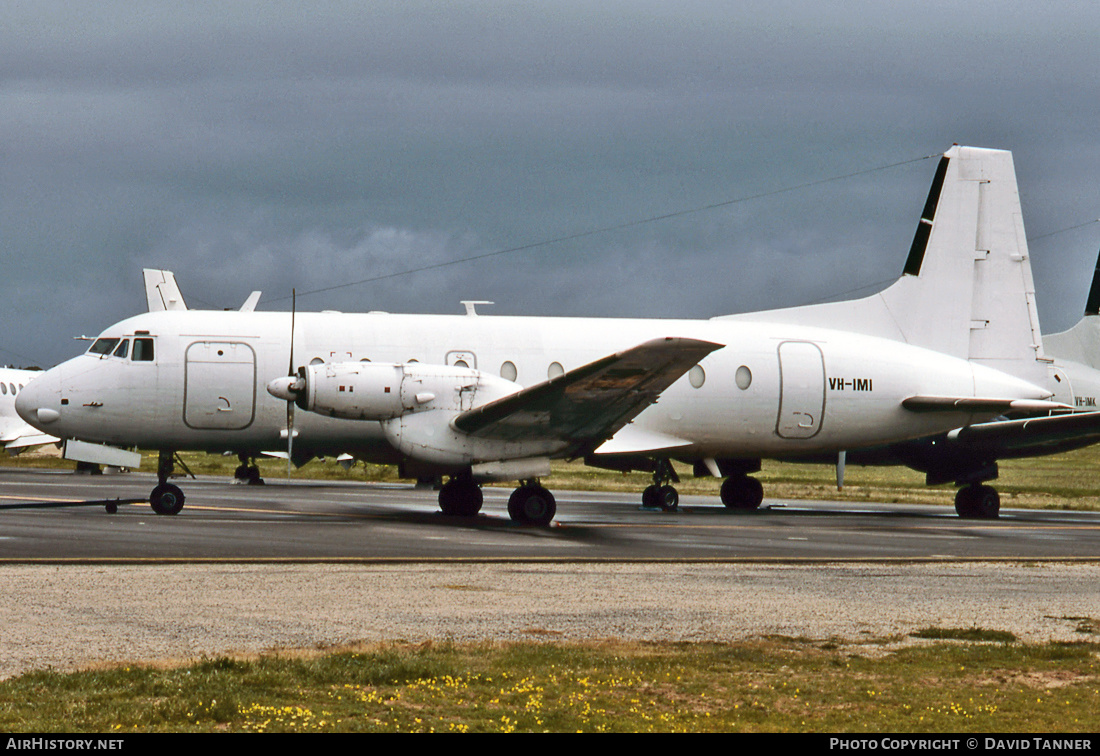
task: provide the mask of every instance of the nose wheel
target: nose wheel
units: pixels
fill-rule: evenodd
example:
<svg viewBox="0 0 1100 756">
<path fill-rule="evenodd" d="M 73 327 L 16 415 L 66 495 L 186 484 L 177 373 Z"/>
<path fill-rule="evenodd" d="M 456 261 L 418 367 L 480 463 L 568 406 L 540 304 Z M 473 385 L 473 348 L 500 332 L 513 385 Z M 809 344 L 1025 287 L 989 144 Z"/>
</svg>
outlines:
<svg viewBox="0 0 1100 756">
<path fill-rule="evenodd" d="M 160 515 L 176 515 L 182 510 L 185 498 L 181 489 L 176 485 L 169 483 L 162 483 L 155 487 L 150 496 L 150 503 L 154 512 Z"/>
<path fill-rule="evenodd" d="M 167 482 L 174 468 L 174 452 L 161 451 L 158 460 L 158 484 L 151 493 L 149 501 L 154 512 L 159 515 L 174 515 L 179 513 L 183 508 L 185 497 L 181 489 L 177 486 Z"/>
</svg>

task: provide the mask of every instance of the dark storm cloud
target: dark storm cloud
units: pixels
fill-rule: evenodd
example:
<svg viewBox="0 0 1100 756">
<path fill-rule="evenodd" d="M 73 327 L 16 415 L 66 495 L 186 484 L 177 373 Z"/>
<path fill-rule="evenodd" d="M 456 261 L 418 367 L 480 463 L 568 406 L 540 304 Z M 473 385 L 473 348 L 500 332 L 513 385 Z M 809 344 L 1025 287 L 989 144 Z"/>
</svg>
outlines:
<svg viewBox="0 0 1100 756">
<path fill-rule="evenodd" d="M 0 226 L 3 230 L 4 302 L 23 325 L 0 340 L 7 361 L 52 363 L 75 351 L 69 336 L 93 332 L 143 308 L 140 267 L 173 268 L 191 304 L 238 306 L 252 289 L 264 289 L 267 307 L 286 308 L 289 291 L 327 290 L 299 301 L 302 307 L 457 312 L 459 299 L 491 299 L 500 313 L 700 317 L 818 300 L 891 279 L 900 269 L 935 164 L 931 159 L 822 184 L 815 182 L 944 151 L 953 141 L 1014 150 L 1029 234 L 1052 233 L 1099 216 L 1096 44 L 1100 13 L 1091 2 L 1005 8 L 1002 3 L 571 3 L 77 3 L 7 3 L 0 33 Z M 1048 331 L 1069 326 L 1080 310 L 1100 235 L 1095 227 L 1042 238 L 1032 247 L 1041 316 Z M 455 265 L 445 263 L 759 194 L 759 199 Z M 333 286 L 423 268 L 423 272 L 350 287 Z"/>
</svg>

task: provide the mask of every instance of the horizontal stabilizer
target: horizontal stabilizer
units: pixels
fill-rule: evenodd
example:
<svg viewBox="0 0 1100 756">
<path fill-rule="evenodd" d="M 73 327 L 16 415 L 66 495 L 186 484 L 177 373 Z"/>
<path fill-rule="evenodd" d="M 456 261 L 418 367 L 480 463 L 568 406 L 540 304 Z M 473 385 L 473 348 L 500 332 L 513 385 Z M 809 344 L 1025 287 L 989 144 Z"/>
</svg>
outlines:
<svg viewBox="0 0 1100 756">
<path fill-rule="evenodd" d="M 526 440 L 536 437 L 564 440 L 573 453 L 586 453 L 614 435 L 647 407 L 654 403 L 660 394 L 711 352 L 723 347 L 719 344 L 687 338 L 664 338 L 650 341 L 575 369 L 557 377 L 463 413 L 452 422 L 457 430 L 479 437 L 507 440 Z"/>
<path fill-rule="evenodd" d="M 1090 411 L 1014 420 L 997 421 L 967 426 L 951 432 L 949 438 L 960 443 L 987 446 L 994 445 L 1001 450 L 1022 449 L 1031 449 L 1045 445 L 1060 446 L 1065 442 L 1072 441 L 1076 447 L 1100 440 L 1100 412 Z"/>
<path fill-rule="evenodd" d="M 949 412 L 954 411 L 1004 414 L 1010 412 L 1041 412 L 1070 409 L 1068 405 L 1047 400 L 990 398 L 973 397 L 925 396 L 917 395 L 903 400 L 902 405 L 905 409 L 914 412 Z"/>
</svg>

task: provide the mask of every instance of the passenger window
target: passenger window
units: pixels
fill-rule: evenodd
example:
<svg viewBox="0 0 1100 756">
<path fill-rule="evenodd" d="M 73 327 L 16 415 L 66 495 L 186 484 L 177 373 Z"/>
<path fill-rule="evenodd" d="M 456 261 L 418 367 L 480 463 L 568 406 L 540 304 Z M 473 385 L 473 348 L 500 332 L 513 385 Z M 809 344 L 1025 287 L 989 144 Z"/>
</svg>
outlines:
<svg viewBox="0 0 1100 756">
<path fill-rule="evenodd" d="M 124 339 L 114 351 L 113 356 L 122 358 L 126 358 L 128 354 L 129 350 L 129 339 Z"/>
<path fill-rule="evenodd" d="M 14 383 L 9 383 L 8 386 L 9 384 L 10 393 L 14 396 L 16 393 L 16 389 Z"/>
<path fill-rule="evenodd" d="M 5 395 L 8 393 L 7 387 L 4 383 L 0 383 L 0 392 Z"/>
<path fill-rule="evenodd" d="M 132 361 L 154 361 L 154 349 L 153 344 L 154 340 L 151 338 L 135 338 L 132 357 Z"/>
<path fill-rule="evenodd" d="M 110 354 L 119 343 L 119 338 L 98 338 L 88 350 L 88 354 L 105 355 Z"/>
</svg>

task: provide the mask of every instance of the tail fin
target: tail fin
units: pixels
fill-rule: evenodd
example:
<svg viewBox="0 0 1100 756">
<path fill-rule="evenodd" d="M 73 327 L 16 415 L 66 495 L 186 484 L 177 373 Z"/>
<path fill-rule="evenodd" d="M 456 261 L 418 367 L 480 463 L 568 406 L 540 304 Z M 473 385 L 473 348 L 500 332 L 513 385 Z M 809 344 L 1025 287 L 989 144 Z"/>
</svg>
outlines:
<svg viewBox="0 0 1100 756">
<path fill-rule="evenodd" d="M 954 146 L 941 158 L 901 277 L 886 290 L 864 299 L 729 316 L 736 319 L 817 325 L 890 338 L 982 363 L 1045 386 L 1050 382 L 1050 362 L 1044 358 L 1033 283 L 1012 156 L 1008 151 Z"/>
<path fill-rule="evenodd" d="M 149 312 L 172 310 L 186 310 L 187 308 L 175 279 L 173 272 L 164 270 L 143 269 L 143 274 Z"/>
<path fill-rule="evenodd" d="M 1083 318 L 1069 330 L 1055 334 L 1045 335 L 1044 340 L 1049 354 L 1056 359 L 1076 362 L 1095 368 L 1100 368 L 1100 256 L 1097 263 L 1087 301 Z"/>
</svg>

